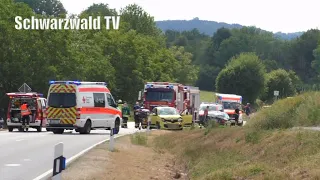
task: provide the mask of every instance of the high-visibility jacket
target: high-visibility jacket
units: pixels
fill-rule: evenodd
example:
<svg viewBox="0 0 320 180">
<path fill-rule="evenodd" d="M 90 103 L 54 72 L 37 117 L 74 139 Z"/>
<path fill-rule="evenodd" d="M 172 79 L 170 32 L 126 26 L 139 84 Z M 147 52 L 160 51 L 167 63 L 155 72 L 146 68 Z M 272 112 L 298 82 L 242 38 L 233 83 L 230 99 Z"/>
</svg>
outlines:
<svg viewBox="0 0 320 180">
<path fill-rule="evenodd" d="M 21 115 L 23 116 L 27 116 L 31 114 L 30 110 L 28 109 L 27 104 L 23 104 L 23 106 L 22 104 L 20 108 L 21 110 Z"/>
</svg>

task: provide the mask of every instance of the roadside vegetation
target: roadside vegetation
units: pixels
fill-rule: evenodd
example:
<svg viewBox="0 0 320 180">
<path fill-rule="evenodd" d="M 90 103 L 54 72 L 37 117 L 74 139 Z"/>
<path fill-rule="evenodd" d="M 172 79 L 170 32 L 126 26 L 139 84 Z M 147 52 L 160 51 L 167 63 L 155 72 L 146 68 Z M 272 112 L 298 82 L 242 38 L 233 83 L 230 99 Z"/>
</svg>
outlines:
<svg viewBox="0 0 320 180">
<path fill-rule="evenodd" d="M 204 130 L 196 129 L 188 131 L 174 132 L 159 136 L 154 141 L 154 148 L 164 152 L 170 152 L 175 155 L 180 162 L 185 164 L 188 168 L 191 179 L 273 179 L 320 179 L 320 170 L 317 168 L 320 161 L 318 157 L 320 153 L 320 131 L 314 131 L 292 128 L 299 126 L 313 126 L 320 125 L 319 115 L 320 111 L 320 92 L 310 92 L 298 96 L 277 101 L 269 108 L 263 109 L 257 112 L 254 118 L 249 120 L 246 126 L 242 127 L 238 127 L 216 128 L 217 126 Z"/>
<path fill-rule="evenodd" d="M 215 96 L 215 92 L 209 91 L 202 91 L 201 89 L 200 94 L 200 101 L 203 102 L 211 102 L 215 101 L 214 94 Z"/>
</svg>

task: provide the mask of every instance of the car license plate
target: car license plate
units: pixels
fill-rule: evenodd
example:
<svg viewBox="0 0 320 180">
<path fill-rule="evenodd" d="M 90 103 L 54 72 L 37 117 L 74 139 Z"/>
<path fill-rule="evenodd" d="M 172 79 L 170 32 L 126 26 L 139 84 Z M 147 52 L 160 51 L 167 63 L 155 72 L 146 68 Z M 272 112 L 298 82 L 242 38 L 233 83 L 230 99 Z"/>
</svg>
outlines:
<svg viewBox="0 0 320 180">
<path fill-rule="evenodd" d="M 50 121 L 49 119 L 49 124 L 60 124 L 60 119 L 51 119 Z"/>
</svg>

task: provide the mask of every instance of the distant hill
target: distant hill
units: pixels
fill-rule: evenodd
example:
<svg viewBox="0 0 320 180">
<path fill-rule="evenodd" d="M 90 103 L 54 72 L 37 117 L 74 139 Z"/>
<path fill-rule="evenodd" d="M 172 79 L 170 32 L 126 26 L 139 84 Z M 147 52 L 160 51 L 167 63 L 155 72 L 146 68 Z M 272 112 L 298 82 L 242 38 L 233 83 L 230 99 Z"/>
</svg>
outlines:
<svg viewBox="0 0 320 180">
<path fill-rule="evenodd" d="M 172 20 L 160 21 L 156 21 L 157 26 L 163 31 L 169 30 L 184 31 L 192 30 L 192 29 L 196 28 L 201 32 L 208 35 L 212 36 L 217 30 L 218 29 L 223 27 L 228 28 L 242 28 L 243 26 L 239 24 L 229 24 L 222 22 L 211 21 L 203 20 L 199 20 L 199 18 L 195 18 L 192 20 Z M 298 37 L 304 33 L 302 32 L 288 33 L 276 32 L 278 33 L 274 33 L 276 37 L 283 38 L 281 39 L 289 40 Z"/>
</svg>

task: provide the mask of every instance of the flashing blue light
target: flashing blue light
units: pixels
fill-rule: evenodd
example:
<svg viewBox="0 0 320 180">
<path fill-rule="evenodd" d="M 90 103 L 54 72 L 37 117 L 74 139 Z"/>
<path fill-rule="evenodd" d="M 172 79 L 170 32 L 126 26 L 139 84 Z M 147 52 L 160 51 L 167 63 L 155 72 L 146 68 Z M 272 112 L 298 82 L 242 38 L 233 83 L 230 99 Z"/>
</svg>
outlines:
<svg viewBox="0 0 320 180">
<path fill-rule="evenodd" d="M 222 100 L 222 96 L 219 96 L 218 99 L 221 100 Z"/>
<path fill-rule="evenodd" d="M 81 85 L 81 82 L 79 81 L 73 81 L 73 84 L 77 85 Z"/>
<path fill-rule="evenodd" d="M 41 97 L 43 97 L 43 94 L 37 94 Z"/>
<path fill-rule="evenodd" d="M 172 85 L 167 86 L 171 89 L 173 89 L 175 87 Z"/>
<path fill-rule="evenodd" d="M 54 84 L 56 82 L 54 81 L 49 81 L 49 84 Z"/>
<path fill-rule="evenodd" d="M 151 84 L 147 84 L 146 87 L 148 88 L 152 88 L 154 86 Z"/>
</svg>

